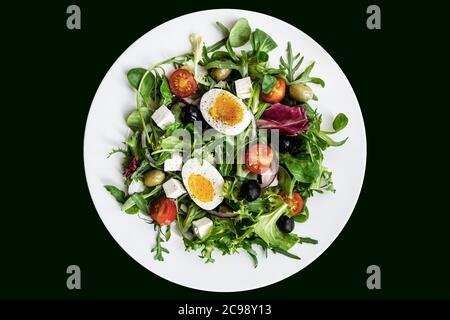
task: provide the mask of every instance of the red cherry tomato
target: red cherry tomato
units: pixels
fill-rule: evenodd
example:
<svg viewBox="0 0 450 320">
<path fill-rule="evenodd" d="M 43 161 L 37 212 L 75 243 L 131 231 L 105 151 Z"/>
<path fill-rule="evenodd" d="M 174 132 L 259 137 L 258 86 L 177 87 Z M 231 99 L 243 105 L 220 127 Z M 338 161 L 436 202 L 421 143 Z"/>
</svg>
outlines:
<svg viewBox="0 0 450 320">
<path fill-rule="evenodd" d="M 271 166 L 273 158 L 273 154 L 272 150 L 268 145 L 262 144 L 255 144 L 250 147 L 246 152 L 245 159 L 245 163 L 249 171 L 256 174 L 260 174 L 268 170 Z"/>
<path fill-rule="evenodd" d="M 160 225 L 168 225 L 176 219 L 176 211 L 177 213 L 175 202 L 171 199 L 164 197 L 160 197 L 151 203 L 150 208 L 150 217 Z"/>
<path fill-rule="evenodd" d="M 170 90 L 175 96 L 179 98 L 183 98 L 191 96 L 197 89 L 197 83 L 192 75 L 188 70 L 180 68 L 176 70 L 170 75 L 169 80 L 169 84 Z"/>
<path fill-rule="evenodd" d="M 271 92 L 267 94 L 261 92 L 261 99 L 265 102 L 273 104 L 276 103 L 280 102 L 285 96 L 286 90 L 286 85 L 285 81 L 281 78 L 277 78 L 277 82 Z"/>
<path fill-rule="evenodd" d="M 303 208 L 304 202 L 302 198 L 298 193 L 294 192 L 292 192 L 292 196 L 290 199 L 285 192 L 280 192 L 280 195 L 287 204 L 291 207 L 292 215 L 297 215 L 301 212 Z"/>
</svg>

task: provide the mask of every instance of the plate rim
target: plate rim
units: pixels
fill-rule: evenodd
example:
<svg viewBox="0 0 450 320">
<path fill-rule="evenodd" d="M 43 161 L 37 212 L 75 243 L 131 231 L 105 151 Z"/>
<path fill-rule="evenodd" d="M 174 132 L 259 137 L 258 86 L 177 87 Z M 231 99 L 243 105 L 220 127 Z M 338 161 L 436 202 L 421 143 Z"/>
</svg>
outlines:
<svg viewBox="0 0 450 320">
<path fill-rule="evenodd" d="M 216 8 L 214 9 L 208 9 L 189 12 L 179 16 L 174 17 L 146 31 L 135 40 L 129 44 L 118 57 L 114 61 L 108 69 L 99 84 L 92 99 L 86 119 L 83 137 L 83 169 L 86 183 L 88 187 L 89 195 L 96 211 L 98 217 L 112 238 L 125 253 L 140 266 L 160 278 L 172 283 L 191 289 L 207 292 L 241 292 L 254 290 L 267 287 L 290 278 L 317 261 L 318 259 L 339 237 L 351 218 L 359 201 L 366 175 L 367 159 L 367 137 L 364 116 L 356 93 L 347 76 L 340 66 L 330 54 L 322 46 L 306 33 L 298 27 L 281 19 L 259 11 L 231 8 Z M 132 256 L 119 242 L 114 236 L 103 220 L 93 195 L 92 189 L 93 187 L 87 174 L 87 161 L 86 144 L 90 120 L 93 112 L 93 106 L 102 84 L 105 80 L 118 60 L 134 45 L 142 38 L 150 32 L 157 28 L 163 28 L 166 24 L 173 23 L 174 21 L 183 19 L 190 15 L 209 12 L 222 12 L 233 13 L 237 15 L 240 13 L 261 15 L 273 19 L 290 26 L 304 34 L 311 42 L 320 47 L 329 59 L 336 64 L 343 75 L 348 85 L 352 91 L 358 107 L 357 110 L 361 118 L 362 129 L 363 135 L 362 139 L 364 146 L 363 150 L 362 179 L 358 183 L 358 187 L 356 200 L 351 205 L 352 209 L 346 220 L 338 230 L 337 228 L 337 234 L 333 241 L 326 247 L 321 250 L 314 259 L 304 266 L 293 273 L 285 277 L 270 283 L 257 284 L 248 288 L 224 290 L 222 289 L 206 289 L 176 282 L 174 280 L 166 278 L 150 269 Z"/>
</svg>

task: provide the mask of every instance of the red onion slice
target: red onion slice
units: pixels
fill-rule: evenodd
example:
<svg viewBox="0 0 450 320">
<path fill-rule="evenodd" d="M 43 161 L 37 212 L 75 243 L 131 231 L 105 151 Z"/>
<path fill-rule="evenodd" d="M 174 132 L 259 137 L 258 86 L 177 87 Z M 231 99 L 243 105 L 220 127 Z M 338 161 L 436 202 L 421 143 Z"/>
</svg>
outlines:
<svg viewBox="0 0 450 320">
<path fill-rule="evenodd" d="M 269 186 L 275 179 L 277 175 L 278 171 L 278 161 L 275 161 L 275 158 L 271 166 L 267 171 L 262 174 L 261 175 L 261 182 L 260 184 L 261 188 L 265 188 Z"/>
<path fill-rule="evenodd" d="M 236 214 L 231 214 L 220 212 L 213 210 L 207 210 L 207 212 L 213 215 L 223 218 L 234 218 L 238 215 Z"/>
</svg>

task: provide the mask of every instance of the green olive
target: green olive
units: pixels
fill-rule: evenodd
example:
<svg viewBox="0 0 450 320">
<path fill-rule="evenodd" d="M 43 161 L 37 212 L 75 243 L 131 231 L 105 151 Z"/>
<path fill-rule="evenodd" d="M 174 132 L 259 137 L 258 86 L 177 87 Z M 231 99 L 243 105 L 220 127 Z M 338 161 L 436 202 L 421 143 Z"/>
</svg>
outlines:
<svg viewBox="0 0 450 320">
<path fill-rule="evenodd" d="M 144 174 L 144 183 L 145 185 L 150 187 L 155 186 L 160 184 L 164 181 L 165 177 L 165 175 L 163 171 L 159 170 L 151 170 L 145 173 Z"/>
<path fill-rule="evenodd" d="M 231 73 L 231 69 L 217 68 L 213 69 L 212 68 L 211 74 L 214 79 L 214 80 L 218 81 L 225 80 Z"/>
<path fill-rule="evenodd" d="M 291 97 L 297 101 L 302 102 L 306 102 L 313 98 L 314 94 L 311 88 L 308 86 L 304 84 L 300 83 L 300 84 L 289 85 L 289 93 Z"/>
</svg>

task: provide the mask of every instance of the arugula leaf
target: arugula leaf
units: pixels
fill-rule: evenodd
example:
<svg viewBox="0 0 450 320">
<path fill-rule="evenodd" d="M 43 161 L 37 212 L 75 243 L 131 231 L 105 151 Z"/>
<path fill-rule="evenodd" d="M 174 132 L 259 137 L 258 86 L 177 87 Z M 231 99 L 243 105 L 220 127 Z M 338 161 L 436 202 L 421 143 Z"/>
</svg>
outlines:
<svg viewBox="0 0 450 320">
<path fill-rule="evenodd" d="M 166 160 L 170 159 L 172 155 L 171 152 L 162 152 L 158 158 L 155 163 L 156 166 L 162 166 L 165 161 Z"/>
<path fill-rule="evenodd" d="M 253 114 L 256 114 L 258 111 L 259 107 L 260 97 L 261 85 L 258 83 L 256 83 L 256 84 L 252 86 L 252 92 L 251 97 L 248 103 L 248 105 Z"/>
<path fill-rule="evenodd" d="M 244 18 L 239 18 L 241 19 L 238 19 L 229 32 L 228 41 L 231 47 L 238 47 L 242 46 L 246 43 L 247 43 L 250 37 L 251 33 L 251 29 L 249 25 L 248 20 Z"/>
<path fill-rule="evenodd" d="M 130 178 L 132 179 L 130 180 L 135 180 L 140 178 L 142 174 L 152 168 L 152 167 L 147 159 L 144 159 L 133 173 Z"/>
<path fill-rule="evenodd" d="M 241 57 L 239 67 L 239 71 L 242 77 L 247 77 L 248 73 L 248 59 L 247 52 L 243 50 L 241 52 Z"/>
<path fill-rule="evenodd" d="M 167 241 L 170 240 L 171 234 L 171 228 L 170 224 L 166 226 L 165 236 L 165 240 Z"/>
<path fill-rule="evenodd" d="M 291 258 L 298 260 L 302 259 L 296 255 L 289 252 L 278 247 L 273 247 L 271 248 L 274 253 L 279 253 Z"/>
<path fill-rule="evenodd" d="M 332 146 L 335 147 L 343 145 L 348 139 L 348 137 L 343 140 L 339 141 L 335 141 L 326 134 L 323 132 L 318 132 L 316 135 L 318 138 L 325 142 L 328 146 Z"/>
<path fill-rule="evenodd" d="M 260 103 L 259 103 L 257 111 L 255 114 L 255 120 L 257 120 L 261 117 L 265 110 L 271 106 L 271 104 L 263 102 L 262 102 Z"/>
<path fill-rule="evenodd" d="M 129 138 L 126 142 L 127 145 L 130 149 L 131 153 L 137 160 L 141 160 L 143 156 L 143 153 L 141 147 L 141 142 L 140 133 L 139 131 L 135 131 Z"/>
<path fill-rule="evenodd" d="M 299 243 L 305 243 L 314 244 L 318 244 L 318 241 L 314 239 L 306 237 L 307 238 L 303 237 L 299 237 Z"/>
<path fill-rule="evenodd" d="M 234 52 L 233 48 L 228 40 L 225 45 L 225 47 L 227 50 L 228 54 L 229 54 L 231 59 L 236 62 L 239 62 L 240 59 L 239 58 L 235 52 Z"/>
<path fill-rule="evenodd" d="M 276 43 L 268 34 L 263 31 L 259 29 L 257 29 L 252 33 L 250 41 L 251 40 L 252 47 L 254 52 L 262 52 L 267 53 L 271 51 L 277 47 Z"/>
<path fill-rule="evenodd" d="M 128 127 L 134 131 L 138 131 L 143 129 L 143 123 L 142 125 L 141 115 L 145 122 L 145 123 L 149 123 L 151 118 L 150 114 L 150 110 L 146 107 L 141 107 L 140 110 L 135 110 L 131 112 L 127 119 L 127 123 Z"/>
<path fill-rule="evenodd" d="M 159 196 L 160 193 L 162 189 L 162 186 L 160 185 L 156 186 L 148 193 L 142 195 L 143 198 L 148 200 L 149 202 L 158 196 Z M 135 198 L 131 197 L 129 197 L 122 206 L 122 211 L 126 211 L 133 207 L 137 207 L 136 206 Z M 144 212 L 148 212 L 147 208 Z"/>
<path fill-rule="evenodd" d="M 155 247 L 151 249 L 151 252 L 155 252 L 155 254 L 154 259 L 160 261 L 164 261 L 163 255 L 163 251 L 165 253 L 169 253 L 169 250 L 163 247 L 162 247 L 161 243 L 165 241 L 164 240 L 162 237 L 162 233 L 161 226 L 155 223 L 154 226 L 154 228 L 156 232 L 156 242 Z"/>
<path fill-rule="evenodd" d="M 160 91 L 162 99 L 161 104 L 166 105 L 170 104 L 173 100 L 173 96 L 170 90 L 168 82 L 166 77 L 164 75 L 161 79 Z M 142 110 L 144 108 L 141 108 L 141 112 Z"/>
<path fill-rule="evenodd" d="M 135 193 L 131 196 L 131 200 L 132 199 L 139 210 L 144 213 L 148 213 L 149 209 L 147 202 L 144 198 L 141 193 Z"/>
<path fill-rule="evenodd" d="M 213 52 L 219 49 L 225 45 L 227 41 L 227 38 L 223 38 L 225 39 L 222 39 L 210 46 L 206 48 L 207 52 Z"/>
<path fill-rule="evenodd" d="M 268 94 L 271 92 L 277 83 L 277 78 L 271 75 L 265 74 L 263 78 L 261 86 L 262 88 L 263 93 Z"/>
<path fill-rule="evenodd" d="M 140 210 L 135 206 L 132 207 L 124 211 L 126 212 L 126 213 L 131 215 L 138 214 Z"/>
<path fill-rule="evenodd" d="M 259 237 L 255 237 L 255 238 L 247 240 L 253 244 L 259 245 L 263 250 L 267 258 L 267 252 L 268 246 L 266 242 L 260 238 Z"/>
<path fill-rule="evenodd" d="M 281 187 L 282 191 L 283 191 L 290 197 L 292 197 L 292 193 L 295 183 L 295 179 L 292 179 L 287 171 L 281 166 L 279 166 L 278 175 L 279 186 Z"/>
<path fill-rule="evenodd" d="M 227 27 L 223 24 L 221 22 L 217 21 L 216 24 L 221 31 L 222 31 L 224 35 L 228 37 L 228 36 L 230 32 Z"/>
<path fill-rule="evenodd" d="M 287 49 L 287 63 L 281 56 L 280 61 L 280 68 L 281 68 L 287 71 L 286 80 L 287 78 L 287 84 L 289 85 L 301 83 L 309 83 L 309 82 L 313 83 L 318 84 L 323 87 L 325 86 L 325 82 L 322 79 L 314 77 L 310 77 L 310 74 L 314 66 L 314 62 L 309 65 L 299 76 L 295 77 L 296 72 L 298 71 L 304 59 L 298 52 L 295 56 L 292 51 L 292 46 L 290 42 L 288 42 Z"/>
<path fill-rule="evenodd" d="M 257 268 L 258 264 L 257 254 L 255 250 L 253 249 L 250 241 L 248 240 L 244 240 L 242 244 L 242 248 L 247 251 L 247 252 L 250 256 L 252 259 L 254 264 L 254 268 Z"/>
<path fill-rule="evenodd" d="M 195 203 L 191 202 L 190 207 L 189 205 L 188 211 L 183 221 L 177 217 L 177 223 L 179 228 L 182 233 L 186 233 L 189 229 L 191 226 L 193 221 L 201 218 L 205 216 L 206 212 L 195 204 Z"/>
<path fill-rule="evenodd" d="M 125 192 L 112 185 L 104 185 L 105 189 L 110 192 L 113 197 L 120 203 L 123 204 L 125 201 Z"/>
<path fill-rule="evenodd" d="M 325 86 L 325 82 L 321 79 L 320 78 L 312 77 L 309 76 L 315 64 L 315 62 L 313 62 L 293 81 L 289 83 L 290 85 L 294 84 L 303 83 L 314 83 L 319 85 L 323 88 Z"/>
</svg>

